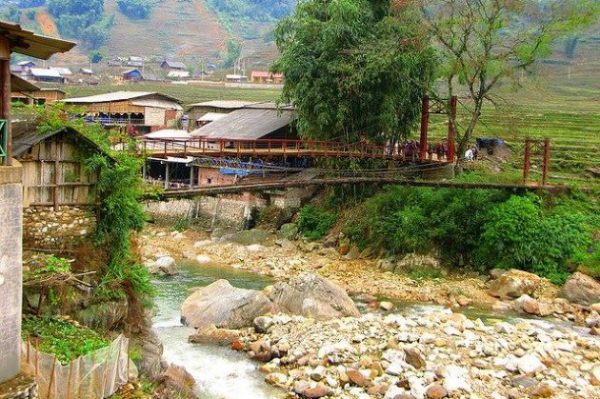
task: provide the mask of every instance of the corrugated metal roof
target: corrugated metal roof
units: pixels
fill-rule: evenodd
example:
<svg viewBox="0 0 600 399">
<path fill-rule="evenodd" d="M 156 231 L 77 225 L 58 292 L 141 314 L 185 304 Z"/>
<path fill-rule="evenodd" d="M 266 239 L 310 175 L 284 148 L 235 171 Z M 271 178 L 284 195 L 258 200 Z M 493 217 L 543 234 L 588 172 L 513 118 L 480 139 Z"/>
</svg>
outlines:
<svg viewBox="0 0 600 399">
<path fill-rule="evenodd" d="M 64 67 L 52 67 L 49 69 L 57 71 L 61 76 L 67 76 L 72 75 L 72 71 L 68 68 Z"/>
<path fill-rule="evenodd" d="M 170 109 L 174 109 L 179 111 L 183 111 L 183 107 L 177 103 L 171 100 L 168 101 L 159 99 L 154 99 L 150 98 L 148 99 L 144 99 L 136 100 L 132 101 L 132 105 L 138 106 L 155 108 Z"/>
<path fill-rule="evenodd" d="M 280 112 L 276 110 L 264 109 L 242 109 L 231 112 L 221 119 L 208 124 L 192 132 L 192 136 L 201 136 L 209 138 L 242 139 L 258 139 L 266 136 L 292 123 L 295 119 L 295 114 L 290 111 L 286 111 Z"/>
<path fill-rule="evenodd" d="M 119 92 L 115 92 L 98 95 L 89 96 L 87 97 L 71 98 L 63 100 L 63 102 L 68 103 L 84 104 L 91 103 L 98 103 L 122 101 L 137 99 L 154 96 L 161 97 L 166 100 L 180 104 L 180 100 L 164 94 L 153 92 L 117 91 Z"/>
<path fill-rule="evenodd" d="M 56 70 L 54 69 L 33 68 L 31 68 L 31 69 L 31 74 L 35 77 L 43 77 L 58 78 L 62 78 L 61 74 Z"/>
<path fill-rule="evenodd" d="M 164 61 L 163 64 L 164 64 L 170 68 L 177 69 L 187 69 L 187 67 L 183 62 L 169 61 Z"/>
<path fill-rule="evenodd" d="M 242 101 L 238 100 L 215 100 L 213 101 L 204 102 L 192 104 L 191 103 L 190 107 L 208 107 L 226 109 L 239 109 L 252 104 L 255 104 L 255 102 Z"/>
<path fill-rule="evenodd" d="M 6 22 L 0 20 L 0 31 L 3 31 L 8 38 L 14 43 L 11 49 L 14 52 L 46 60 L 56 53 L 69 51 L 76 45 L 75 43 L 48 37 L 36 34 L 34 32 L 22 29 L 20 25 Z"/>
<path fill-rule="evenodd" d="M 197 119 L 197 121 L 204 122 L 212 122 L 221 119 L 229 114 L 221 113 L 217 113 L 209 112 Z"/>
<path fill-rule="evenodd" d="M 191 137 L 190 133 L 184 130 L 168 129 L 161 130 L 150 133 L 144 135 L 145 138 L 154 139 L 168 138 L 175 139 L 188 139 Z"/>
<path fill-rule="evenodd" d="M 43 134 L 39 134 L 34 128 L 23 132 L 14 131 L 13 140 L 13 152 L 14 156 L 18 157 L 37 144 L 57 134 L 66 133 L 73 137 L 73 139 L 83 142 L 90 147 L 98 151 L 107 155 L 98 145 L 78 131 L 72 128 L 66 127 L 54 132 Z"/>
</svg>

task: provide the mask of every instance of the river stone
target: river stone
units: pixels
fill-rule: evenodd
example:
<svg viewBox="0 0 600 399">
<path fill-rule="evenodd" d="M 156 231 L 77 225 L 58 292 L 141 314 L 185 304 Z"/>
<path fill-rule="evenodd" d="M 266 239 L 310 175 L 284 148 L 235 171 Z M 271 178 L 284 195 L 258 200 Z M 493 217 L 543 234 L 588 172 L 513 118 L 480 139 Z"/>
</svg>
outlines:
<svg viewBox="0 0 600 399">
<path fill-rule="evenodd" d="M 568 280 L 563 287 L 562 292 L 562 296 L 572 302 L 580 304 L 589 305 L 600 301 L 600 282 L 591 277 L 579 272 L 575 272 Z"/>
<path fill-rule="evenodd" d="M 596 365 L 591 371 L 590 376 L 592 385 L 596 386 L 600 386 L 600 365 Z"/>
<path fill-rule="evenodd" d="M 516 310 L 526 312 L 526 313 L 536 315 L 540 313 L 540 309 L 538 301 L 536 299 L 532 298 L 528 295 L 525 294 L 515 300 L 515 304 Z"/>
<path fill-rule="evenodd" d="M 278 237 L 282 239 L 291 240 L 289 241 L 294 240 L 297 236 L 299 231 L 298 226 L 294 223 L 288 223 L 282 225 L 278 233 Z"/>
<path fill-rule="evenodd" d="M 182 320 L 183 324 L 198 328 L 213 324 L 219 328 L 239 329 L 245 327 L 252 326 L 254 318 L 274 311 L 273 304 L 262 292 L 254 290 L 235 288 L 226 280 L 219 280 L 206 287 L 198 289 L 185 300 L 182 306 Z"/>
<path fill-rule="evenodd" d="M 356 317 L 360 316 L 359 311 L 355 304 L 343 289 L 332 282 L 320 276 L 314 274 L 306 273 L 293 278 L 287 283 L 280 282 L 275 285 L 268 291 L 268 295 L 278 310 L 292 314 L 323 320 L 341 317 Z"/>
<path fill-rule="evenodd" d="M 230 345 L 240 338 L 240 332 L 236 330 L 218 328 L 213 324 L 200 328 L 192 335 L 187 338 L 190 343 L 207 344 Z"/>
<path fill-rule="evenodd" d="M 525 375 L 532 375 L 544 369 L 545 367 L 541 361 L 536 355 L 532 354 L 527 354 L 519 359 L 517 363 L 518 370 Z"/>
<path fill-rule="evenodd" d="M 537 275 L 519 270 L 511 269 L 501 275 L 490 283 L 490 286 L 488 291 L 491 296 L 502 298 L 518 298 L 525 294 L 532 296 L 542 283 L 542 279 Z"/>
<path fill-rule="evenodd" d="M 176 274 L 176 263 L 175 259 L 169 256 L 160 256 L 155 262 L 150 264 L 148 267 L 151 274 L 161 274 L 172 275 Z"/>
<path fill-rule="evenodd" d="M 445 388 L 441 385 L 436 383 L 431 385 L 426 388 L 426 397 L 429 399 L 442 399 L 447 397 L 448 393 Z"/>
</svg>

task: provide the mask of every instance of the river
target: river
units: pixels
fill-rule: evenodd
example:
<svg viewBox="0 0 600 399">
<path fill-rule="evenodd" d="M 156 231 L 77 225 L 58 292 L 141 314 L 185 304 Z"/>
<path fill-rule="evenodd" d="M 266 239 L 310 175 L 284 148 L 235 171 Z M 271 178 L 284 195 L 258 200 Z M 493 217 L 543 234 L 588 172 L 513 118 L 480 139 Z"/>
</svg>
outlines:
<svg viewBox="0 0 600 399">
<path fill-rule="evenodd" d="M 259 364 L 248 359 L 245 353 L 238 353 L 226 347 L 211 345 L 189 344 L 186 338 L 195 331 L 181 324 L 180 319 L 181 304 L 189 294 L 188 290 L 193 287 L 206 286 L 219 279 L 227 279 L 232 285 L 240 288 L 261 289 L 273 282 L 268 278 L 255 274 L 224 267 L 200 265 L 190 261 L 178 263 L 179 272 L 176 276 L 155 279 L 154 284 L 157 290 L 156 305 L 157 313 L 153 319 L 153 325 L 164 346 L 164 359 L 168 362 L 184 367 L 196 380 L 196 392 L 201 399 L 269 399 L 282 398 L 284 394 L 264 382 L 264 378 L 258 370 Z"/>
</svg>

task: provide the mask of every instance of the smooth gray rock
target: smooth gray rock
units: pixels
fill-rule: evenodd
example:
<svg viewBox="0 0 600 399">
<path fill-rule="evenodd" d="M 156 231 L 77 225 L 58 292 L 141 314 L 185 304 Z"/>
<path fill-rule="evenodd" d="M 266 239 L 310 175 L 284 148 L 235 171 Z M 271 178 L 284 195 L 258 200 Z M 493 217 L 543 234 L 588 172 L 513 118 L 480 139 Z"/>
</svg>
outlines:
<svg viewBox="0 0 600 399">
<path fill-rule="evenodd" d="M 186 299 L 182 306 L 182 323 L 197 328 L 203 327 L 213 324 L 219 328 L 237 329 L 252 326 L 254 318 L 268 313 L 272 313 L 274 309 L 273 304 L 262 292 L 254 290 L 235 288 L 226 280 L 218 280 L 210 285 L 197 290 Z"/>
<path fill-rule="evenodd" d="M 269 289 L 267 294 L 278 310 L 288 313 L 322 320 L 347 316 L 356 317 L 360 315 L 359 311 L 355 304 L 343 289 L 329 280 L 315 274 L 305 273 L 290 280 L 289 283 L 278 283 Z"/>
</svg>

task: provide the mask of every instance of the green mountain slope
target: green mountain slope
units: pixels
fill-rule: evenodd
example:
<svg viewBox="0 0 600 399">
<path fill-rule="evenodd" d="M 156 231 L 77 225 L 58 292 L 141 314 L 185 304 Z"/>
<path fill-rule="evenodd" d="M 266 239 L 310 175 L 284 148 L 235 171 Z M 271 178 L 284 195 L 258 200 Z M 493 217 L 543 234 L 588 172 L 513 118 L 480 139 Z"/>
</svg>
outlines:
<svg viewBox="0 0 600 399">
<path fill-rule="evenodd" d="M 0 3 L 0 15 L 2 19 L 9 19 L 44 34 L 76 40 L 79 44 L 71 59 L 81 61 L 89 52 L 100 50 L 110 57 L 135 55 L 153 58 L 185 59 L 189 62 L 204 62 L 215 63 L 235 59 L 240 52 L 254 63 L 271 60 L 275 55 L 271 32 L 277 20 L 293 11 L 296 0 L 6 0 Z"/>
</svg>

